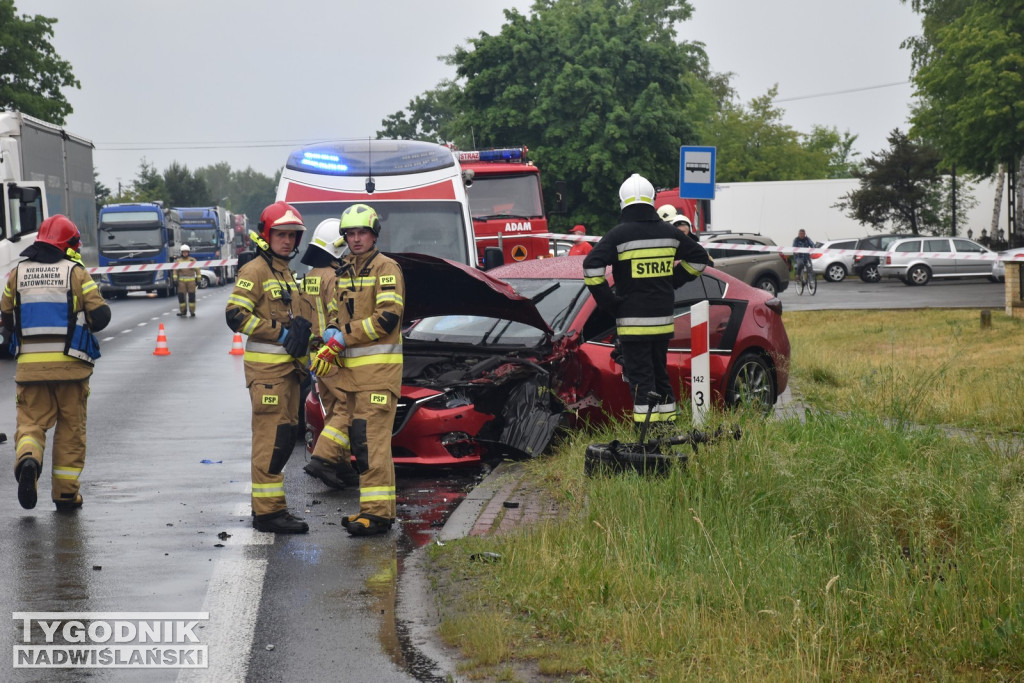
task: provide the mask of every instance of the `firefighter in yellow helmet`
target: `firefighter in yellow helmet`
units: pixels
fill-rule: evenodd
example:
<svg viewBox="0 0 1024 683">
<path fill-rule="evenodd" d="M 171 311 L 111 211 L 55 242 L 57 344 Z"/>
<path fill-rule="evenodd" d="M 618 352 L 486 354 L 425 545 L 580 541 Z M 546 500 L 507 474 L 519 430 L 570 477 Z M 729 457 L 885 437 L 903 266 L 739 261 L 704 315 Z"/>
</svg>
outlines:
<svg viewBox="0 0 1024 683">
<path fill-rule="evenodd" d="M 90 378 L 95 360 L 100 357 L 99 345 L 93 333 L 104 329 L 110 321 L 110 311 L 93 280 L 80 262 L 80 231 L 67 217 L 59 214 L 42 221 L 35 243 L 22 252 L 23 259 L 9 275 L 0 303 L 0 318 L 3 324 L 5 341 L 13 336 L 12 350 L 17 357 L 16 384 L 17 429 L 15 437 L 15 476 L 18 481 L 18 499 L 24 509 L 33 509 L 37 501 L 37 481 L 43 463 L 47 431 L 54 427 L 51 493 L 57 511 L 75 511 L 83 505 L 79 490 L 79 477 L 85 464 L 87 404 Z"/>
<path fill-rule="evenodd" d="M 305 229 L 300 213 L 284 201 L 278 201 L 262 211 L 257 232 L 249 233 L 260 254 L 240 269 L 226 308 L 226 321 L 231 330 L 247 336 L 244 358 L 245 376 L 252 406 L 252 433 L 251 462 L 253 527 L 259 531 L 278 533 L 306 533 L 309 525 L 287 511 L 283 470 L 296 443 L 301 380 L 307 375 L 308 353 L 312 325 L 308 318 L 312 316 L 289 267 L 289 261 L 297 254 L 299 238 Z"/>
<path fill-rule="evenodd" d="M 350 252 L 342 260 L 337 279 L 337 313 L 322 336 L 325 343 L 313 360 L 312 369 L 317 376 L 326 376 L 337 365 L 338 381 L 326 385 L 337 394 L 334 410 L 327 416 L 321 438 L 333 439 L 345 452 L 351 453 L 360 476 L 360 511 L 344 518 L 342 524 L 354 537 L 386 533 L 392 526 L 396 517 L 395 473 L 391 450 L 391 435 L 401 388 L 402 370 L 401 326 L 404 307 L 404 278 L 397 263 L 380 252 L 375 245 L 382 229 L 376 211 L 366 204 L 354 204 L 343 212 L 339 226 Z"/>
<path fill-rule="evenodd" d="M 340 265 L 339 261 L 345 249 L 345 243 L 339 228 L 340 218 L 325 219 L 316 229 L 301 259 L 302 263 L 311 267 L 303 279 L 303 295 L 314 309 L 312 352 L 318 351 L 322 345 L 321 336 L 329 323 L 336 318 L 337 309 L 336 286 L 336 272 Z M 342 489 L 348 486 L 358 486 L 359 478 L 350 462 L 350 455 L 347 449 L 347 435 L 341 435 L 327 427 L 318 440 L 309 463 L 304 468 L 305 473 L 318 478 L 331 488 Z M 315 377 L 319 387 L 318 394 L 325 419 L 335 410 L 335 404 L 343 393 L 337 384 L 341 373 L 335 365 L 329 365 L 325 377 Z M 334 385 L 333 391 L 328 385 Z"/>
<path fill-rule="evenodd" d="M 172 269 L 172 276 L 176 285 L 179 309 L 178 316 L 184 318 L 187 314 L 195 318 L 196 302 L 196 290 L 200 275 L 200 270 L 197 266 Z M 190 248 L 189 244 L 183 244 L 180 249 L 180 255 L 176 262 L 180 264 L 196 264 L 196 259 L 190 255 Z M 186 301 L 188 310 L 186 314 Z"/>
</svg>

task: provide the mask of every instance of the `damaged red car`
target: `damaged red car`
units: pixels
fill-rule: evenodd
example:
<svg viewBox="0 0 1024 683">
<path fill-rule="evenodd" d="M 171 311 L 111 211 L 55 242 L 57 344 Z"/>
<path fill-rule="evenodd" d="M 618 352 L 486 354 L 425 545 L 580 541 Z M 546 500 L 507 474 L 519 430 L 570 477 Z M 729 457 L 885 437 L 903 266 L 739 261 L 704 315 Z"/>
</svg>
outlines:
<svg viewBox="0 0 1024 683">
<path fill-rule="evenodd" d="M 583 281 L 582 257 L 570 256 L 519 262 L 484 272 L 434 257 L 414 254 L 391 254 L 402 266 L 406 282 L 406 321 L 402 391 L 393 430 L 392 448 L 396 464 L 449 466 L 512 458 L 527 458 L 542 454 L 559 429 L 623 418 L 632 413 L 633 402 L 620 365 L 614 359 L 614 319 L 597 308 Z M 676 290 L 675 333 L 668 354 L 669 373 L 685 407 L 690 393 L 690 305 L 706 299 L 710 302 L 709 333 L 712 400 L 718 408 L 752 403 L 767 413 L 787 386 L 790 349 L 778 299 L 710 267 L 702 276 Z M 321 405 L 315 389 L 306 400 L 307 447 L 311 452 L 324 422 Z"/>
</svg>

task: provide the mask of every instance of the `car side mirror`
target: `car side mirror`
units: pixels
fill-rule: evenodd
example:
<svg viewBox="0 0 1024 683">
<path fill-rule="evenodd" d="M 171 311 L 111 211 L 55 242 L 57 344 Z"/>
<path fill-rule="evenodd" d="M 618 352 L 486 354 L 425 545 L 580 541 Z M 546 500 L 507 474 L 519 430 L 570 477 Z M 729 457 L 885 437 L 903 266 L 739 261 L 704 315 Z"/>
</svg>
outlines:
<svg viewBox="0 0 1024 683">
<path fill-rule="evenodd" d="M 501 247 L 491 246 L 484 249 L 483 268 L 486 271 L 502 265 L 504 264 L 504 256 Z"/>
</svg>

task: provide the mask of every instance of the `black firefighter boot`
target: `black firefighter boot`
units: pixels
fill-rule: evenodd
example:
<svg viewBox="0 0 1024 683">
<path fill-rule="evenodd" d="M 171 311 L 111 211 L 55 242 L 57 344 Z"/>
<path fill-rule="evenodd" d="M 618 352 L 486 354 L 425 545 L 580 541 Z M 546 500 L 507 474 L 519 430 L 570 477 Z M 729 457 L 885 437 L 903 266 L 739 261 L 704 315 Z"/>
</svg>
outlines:
<svg viewBox="0 0 1024 683">
<path fill-rule="evenodd" d="M 358 486 L 359 478 L 354 469 L 347 463 L 333 463 L 317 456 L 312 456 L 310 462 L 304 466 L 304 472 L 319 479 L 329 487 L 340 490 L 350 486 Z"/>
<path fill-rule="evenodd" d="M 388 532 L 391 528 L 393 524 L 393 520 L 366 513 L 360 513 L 356 515 L 347 516 L 342 520 L 342 524 L 352 536 L 367 536 L 381 534 Z"/>
<path fill-rule="evenodd" d="M 262 515 L 254 515 L 252 524 L 253 528 L 262 532 L 289 534 L 299 534 L 308 532 L 308 524 L 300 518 L 293 516 L 286 508 L 275 512 Z"/>
<path fill-rule="evenodd" d="M 36 506 L 37 500 L 37 484 L 40 468 L 39 463 L 34 459 L 30 457 L 24 457 L 18 466 L 16 471 L 16 475 L 19 484 L 18 489 L 18 496 L 19 502 L 24 509 L 32 509 Z"/>
</svg>

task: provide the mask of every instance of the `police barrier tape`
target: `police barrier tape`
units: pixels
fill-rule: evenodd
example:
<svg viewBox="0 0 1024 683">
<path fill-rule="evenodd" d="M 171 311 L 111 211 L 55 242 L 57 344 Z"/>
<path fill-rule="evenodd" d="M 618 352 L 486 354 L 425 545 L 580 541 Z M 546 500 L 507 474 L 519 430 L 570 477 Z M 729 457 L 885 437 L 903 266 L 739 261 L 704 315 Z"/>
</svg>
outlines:
<svg viewBox="0 0 1024 683">
<path fill-rule="evenodd" d="M 153 264 L 136 264 L 86 268 L 90 274 L 125 273 L 200 268 L 204 268 L 228 266 L 237 264 L 237 259 L 216 260 L 187 262 L 177 262 Z"/>
<path fill-rule="evenodd" d="M 827 253 L 831 254 L 859 256 L 873 255 L 884 256 L 895 252 L 872 250 L 842 249 L 830 249 L 811 247 L 772 246 L 757 244 L 741 244 L 721 242 L 700 242 L 702 247 L 716 249 L 788 254 L 810 254 L 814 257 Z M 922 257 L 967 260 L 976 260 L 1024 262 L 1024 253 L 1013 255 L 1003 256 L 998 252 L 898 252 L 903 257 Z M 564 240 L 598 242 L 601 238 L 597 236 L 584 236 L 556 233 L 537 233 L 530 236 Z M 934 236 L 922 236 L 923 240 Z"/>
</svg>

